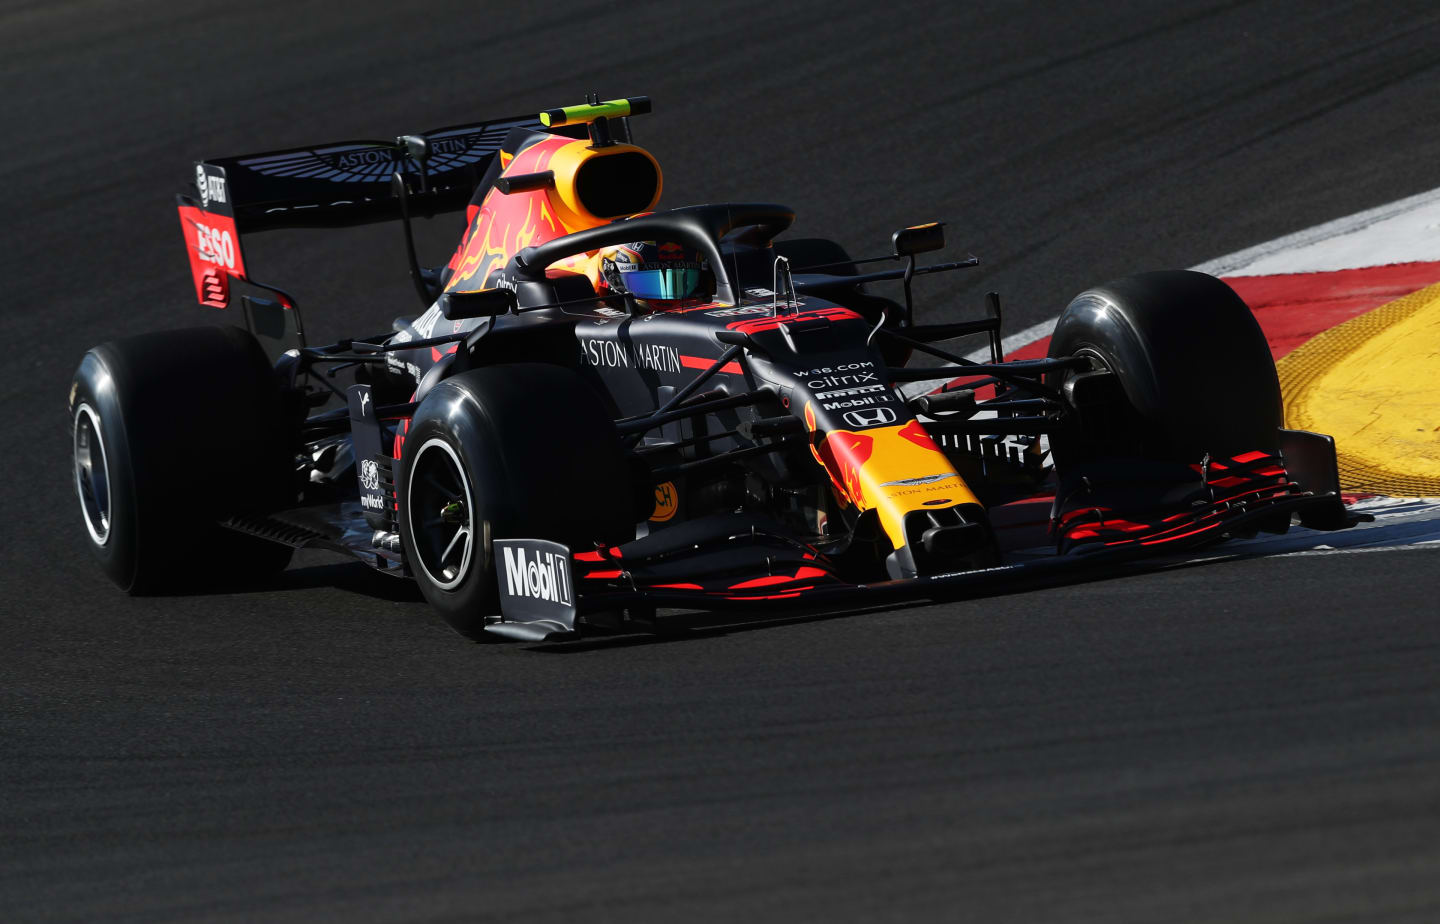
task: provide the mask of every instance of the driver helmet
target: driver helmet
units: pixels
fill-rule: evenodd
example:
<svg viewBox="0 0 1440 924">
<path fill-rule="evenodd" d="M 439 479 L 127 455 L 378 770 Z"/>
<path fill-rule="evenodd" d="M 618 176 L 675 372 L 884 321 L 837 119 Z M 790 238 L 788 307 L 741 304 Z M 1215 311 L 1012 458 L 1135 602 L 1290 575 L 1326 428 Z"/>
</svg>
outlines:
<svg viewBox="0 0 1440 924">
<path fill-rule="evenodd" d="M 707 261 L 697 250 L 676 242 L 641 241 L 616 246 L 602 251 L 600 271 L 602 284 L 612 293 L 631 296 L 646 307 L 660 309 L 674 307 L 680 303 L 708 300 L 714 292 L 714 278 Z"/>
</svg>

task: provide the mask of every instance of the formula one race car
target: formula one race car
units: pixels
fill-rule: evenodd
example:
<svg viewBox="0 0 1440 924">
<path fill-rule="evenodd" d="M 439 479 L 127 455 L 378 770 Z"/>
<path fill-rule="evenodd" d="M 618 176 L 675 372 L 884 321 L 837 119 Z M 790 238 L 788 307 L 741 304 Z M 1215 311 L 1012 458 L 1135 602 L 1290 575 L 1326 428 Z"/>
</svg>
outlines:
<svg viewBox="0 0 1440 924">
<path fill-rule="evenodd" d="M 913 319 L 913 280 L 976 264 L 976 259 L 919 266 L 916 256 L 944 246 L 939 223 L 897 230 L 886 255 L 857 261 L 831 240 L 781 238 L 795 216 L 779 204 L 721 204 L 657 211 L 662 172 L 651 154 L 631 142 L 631 117 L 650 111 L 648 99 L 592 100 L 577 107 L 399 137 L 203 161 L 178 206 L 200 304 L 242 311 L 246 329 L 213 326 L 141 335 L 98 346 L 84 356 L 70 393 L 76 487 L 92 549 L 116 584 L 137 593 L 284 568 L 294 548 L 317 546 L 350 554 L 385 573 L 414 578 L 427 600 L 462 634 L 538 640 L 569 636 L 585 627 L 650 627 L 676 610 L 851 608 L 899 598 L 932 598 L 1037 581 L 1262 530 L 1348 527 L 1330 437 L 1283 429 L 1280 391 L 1268 346 L 1247 306 L 1222 281 L 1193 271 L 1130 276 L 1081 293 L 1061 315 L 1046 359 L 1002 362 L 998 297 L 974 320 L 926 325 Z M 391 219 L 402 222 L 422 314 L 395 320 L 394 330 L 310 346 L 295 298 L 254 280 L 241 252 L 242 235 L 275 228 L 340 226 Z M 468 208 L 464 236 L 448 265 L 430 270 L 416 261 L 410 219 Z M 971 335 L 989 340 L 985 362 L 935 345 Z M 1039 533 L 1013 527 L 1042 502 Z M 894 299 L 870 290 L 894 280 Z"/>
</svg>

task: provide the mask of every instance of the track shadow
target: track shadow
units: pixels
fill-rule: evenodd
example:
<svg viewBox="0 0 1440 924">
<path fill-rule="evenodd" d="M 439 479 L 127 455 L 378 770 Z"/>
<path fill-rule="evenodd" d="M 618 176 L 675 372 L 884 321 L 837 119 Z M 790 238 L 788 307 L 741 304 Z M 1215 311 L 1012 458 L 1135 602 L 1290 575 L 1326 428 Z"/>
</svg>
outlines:
<svg viewBox="0 0 1440 924">
<path fill-rule="evenodd" d="M 1321 535 L 1300 528 L 1288 535 L 1216 545 L 1182 555 L 1138 561 L 1094 564 L 1091 568 L 1048 574 L 1026 573 L 1023 577 L 984 587 L 970 587 L 918 597 L 899 597 L 857 606 L 759 612 L 662 610 L 656 620 L 618 628 L 586 627 L 584 637 L 571 640 L 519 644 L 524 650 L 559 655 L 698 641 L 789 626 L 874 615 L 921 606 L 983 600 L 1064 586 L 1073 586 L 1157 572 L 1304 552 L 1325 541 L 1323 548 L 1343 548 L 1434 541 L 1437 520 L 1426 517 L 1417 522 L 1404 521 Z M 212 596 L 267 593 L 328 588 L 390 602 L 425 603 L 416 583 L 384 574 L 358 561 L 342 560 L 291 567 L 276 574 L 199 582 L 189 587 L 174 587 L 157 596 Z"/>
<path fill-rule="evenodd" d="M 157 597 L 212 596 L 271 593 L 324 588 L 346 591 L 391 602 L 423 602 L 423 598 L 415 582 L 381 573 L 359 561 L 337 561 L 328 563 L 291 567 L 277 573 L 260 575 L 233 575 L 178 583 L 162 592 L 148 595 Z"/>
<path fill-rule="evenodd" d="M 768 629 L 848 618 L 913 607 L 915 601 L 854 609 L 830 610 L 821 612 L 785 613 L 750 616 L 739 622 L 733 614 L 700 613 L 663 617 L 652 627 L 638 627 L 633 630 L 587 630 L 587 635 L 577 640 L 535 643 L 525 646 L 526 650 L 548 654 L 572 654 L 609 649 L 691 642 Z"/>
<path fill-rule="evenodd" d="M 661 616 L 652 627 L 637 627 L 633 630 L 590 630 L 580 639 L 527 644 L 526 650 L 550 654 L 575 654 L 608 649 L 695 641 L 794 625 L 868 616 L 925 606 L 981 601 L 997 597 L 1008 597 L 1060 587 L 1082 585 L 1208 565 L 1233 557 L 1195 554 L 1128 562 L 1098 563 L 1091 569 L 1046 575 L 1028 575 L 1023 579 L 984 588 L 957 589 L 950 593 L 933 593 L 923 597 L 902 598 L 858 607 L 829 608 L 822 610 L 758 613 L 741 618 L 732 613 L 675 611 L 677 615 Z M 1233 556 L 1236 561 L 1263 555 Z"/>
</svg>

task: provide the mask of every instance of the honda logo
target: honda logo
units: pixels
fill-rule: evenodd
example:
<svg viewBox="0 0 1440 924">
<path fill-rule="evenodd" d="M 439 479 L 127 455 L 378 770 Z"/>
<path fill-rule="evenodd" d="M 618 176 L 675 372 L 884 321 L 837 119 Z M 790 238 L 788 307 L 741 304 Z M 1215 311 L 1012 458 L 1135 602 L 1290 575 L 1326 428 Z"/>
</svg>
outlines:
<svg viewBox="0 0 1440 924">
<path fill-rule="evenodd" d="M 844 420 L 852 427 L 857 428 L 873 427 L 893 423 L 898 419 L 895 411 L 886 407 L 878 407 L 869 409 L 849 411 L 843 415 Z"/>
</svg>

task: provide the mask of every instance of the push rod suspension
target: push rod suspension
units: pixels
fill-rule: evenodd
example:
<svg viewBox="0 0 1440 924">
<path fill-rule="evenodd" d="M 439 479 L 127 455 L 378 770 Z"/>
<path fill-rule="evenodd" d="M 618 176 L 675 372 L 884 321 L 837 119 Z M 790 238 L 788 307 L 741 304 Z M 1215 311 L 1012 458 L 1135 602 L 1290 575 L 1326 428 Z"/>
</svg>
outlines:
<svg viewBox="0 0 1440 924">
<path fill-rule="evenodd" d="M 726 409 L 751 405 L 760 400 L 757 396 L 750 394 L 738 395 L 686 406 L 662 413 L 658 412 L 647 417 L 617 424 L 617 428 L 622 435 L 638 434 L 670 422 Z"/>
<path fill-rule="evenodd" d="M 746 457 L 768 453 L 780 450 L 795 442 L 804 440 L 804 436 L 796 436 L 768 443 L 756 445 L 701 459 L 669 466 L 658 467 L 651 470 L 656 483 L 703 468 L 728 463 Z"/>
<path fill-rule="evenodd" d="M 736 359 L 743 351 L 743 346 L 737 344 L 728 348 L 713 363 L 677 392 L 651 415 L 628 424 L 622 433 L 637 434 L 675 418 L 664 418 L 670 412 L 693 394 L 707 381 L 728 363 Z M 695 412 L 695 408 L 686 408 L 684 416 L 690 416 Z"/>
</svg>

